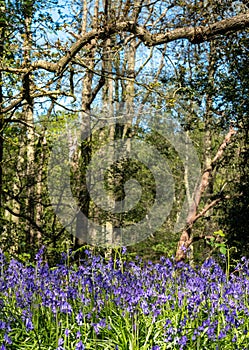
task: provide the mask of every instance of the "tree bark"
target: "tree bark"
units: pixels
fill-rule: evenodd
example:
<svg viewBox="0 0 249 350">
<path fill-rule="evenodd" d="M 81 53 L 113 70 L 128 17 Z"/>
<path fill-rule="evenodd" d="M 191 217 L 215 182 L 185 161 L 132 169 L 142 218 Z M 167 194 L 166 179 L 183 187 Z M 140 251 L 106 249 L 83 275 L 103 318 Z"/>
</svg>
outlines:
<svg viewBox="0 0 249 350">
<path fill-rule="evenodd" d="M 3 136 L 4 118 L 4 114 L 2 113 L 3 103 L 3 74 L 1 70 L 0 72 L 0 220 L 2 220 L 4 214 L 3 205 L 3 154 L 4 140 Z M 0 23 L 0 62 L 1 62 L 4 52 L 5 30 L 6 23 L 5 22 L 5 18 L 2 14 L 1 16 Z M 1 6 L 5 6 L 5 2 L 1 2 Z M 1 226 L 1 221 L 0 223 L 0 228 Z"/>
<path fill-rule="evenodd" d="M 134 34 L 138 38 L 147 46 L 155 46 L 167 43 L 181 39 L 185 39 L 194 44 L 199 44 L 206 41 L 209 41 L 220 35 L 224 35 L 241 30 L 246 30 L 249 26 L 249 12 L 209 24 L 205 26 L 191 27 L 182 27 L 161 33 L 153 34 L 143 26 L 139 25 L 134 21 L 127 20 L 107 23 L 102 27 L 98 28 L 94 28 L 90 31 L 82 34 L 78 40 L 74 43 L 71 46 L 65 55 L 60 58 L 57 63 L 51 62 L 44 60 L 38 60 L 27 66 L 19 68 L 14 68 L 3 66 L 0 69 L 6 71 L 14 71 L 17 73 L 27 73 L 39 69 L 43 69 L 48 71 L 57 73 L 59 75 L 65 70 L 68 65 L 80 50 L 92 42 L 92 40 L 106 40 L 115 34 L 122 32 L 126 32 Z"/>
<path fill-rule="evenodd" d="M 23 96 L 25 104 L 23 110 L 24 117 L 24 121 L 30 126 L 26 128 L 26 156 L 27 160 L 26 166 L 27 200 L 27 215 L 30 216 L 31 221 L 35 221 L 35 163 L 35 157 L 34 159 L 35 149 L 34 151 L 35 144 L 34 121 L 33 114 L 34 104 L 32 96 L 32 88 L 31 75 L 29 72 L 23 75 Z M 31 27 L 33 11 L 33 5 L 32 0 L 27 0 L 23 7 L 24 21 L 24 25 L 25 29 L 23 39 L 23 56 L 24 64 L 27 66 L 31 64 L 32 36 Z M 34 229 L 27 221 L 26 230 L 26 238 L 28 246 L 33 247 L 35 243 Z"/>
<path fill-rule="evenodd" d="M 86 180 L 87 172 L 87 168 L 91 160 L 91 155 L 92 151 L 91 146 L 91 116 L 90 114 L 91 110 L 92 96 L 93 72 L 95 64 L 95 48 L 96 43 L 93 37 L 90 43 L 91 47 L 86 57 L 86 64 L 87 68 L 82 82 L 81 119 L 81 135 L 83 139 L 81 146 L 80 157 L 77 159 L 78 163 L 78 172 L 80 175 L 78 183 L 79 185 L 79 201 L 81 212 L 78 213 L 76 219 L 76 235 L 75 248 L 76 248 L 91 241 L 91 236 L 92 232 L 89 232 L 90 228 L 88 224 L 90 205 L 90 195 L 87 188 L 87 178 Z M 81 36 L 87 35 L 87 31 L 88 27 L 87 23 L 88 19 L 87 12 L 87 1 L 84 1 L 82 11 L 83 13 L 81 31 Z M 99 0 L 95 0 L 94 9 L 94 16 L 91 25 L 94 31 L 98 23 Z M 88 180 L 91 184 L 91 179 Z M 91 176 L 90 172 L 87 173 Z M 83 212 L 84 216 L 81 216 Z"/>
<path fill-rule="evenodd" d="M 202 215 L 198 214 L 198 209 L 200 202 L 202 196 L 209 184 L 210 180 L 210 176 L 218 160 L 220 160 L 223 154 L 233 135 L 236 133 L 232 126 L 229 131 L 225 137 L 216 154 L 212 160 L 210 164 L 204 171 L 201 178 L 200 183 L 196 190 L 188 216 L 186 222 L 185 228 L 182 232 L 177 248 L 175 260 L 178 261 L 185 260 L 187 256 L 187 251 L 189 247 L 192 243 L 193 239 L 191 236 L 192 228 L 194 223 L 209 210 L 219 201 L 217 200 L 213 201 L 211 205 L 209 204 L 201 211 Z"/>
</svg>

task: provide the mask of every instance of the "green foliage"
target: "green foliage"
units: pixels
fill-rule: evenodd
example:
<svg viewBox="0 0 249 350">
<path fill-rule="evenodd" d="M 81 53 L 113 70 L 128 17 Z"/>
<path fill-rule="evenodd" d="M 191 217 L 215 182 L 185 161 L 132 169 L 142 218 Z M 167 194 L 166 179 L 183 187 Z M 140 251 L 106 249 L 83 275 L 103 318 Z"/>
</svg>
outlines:
<svg viewBox="0 0 249 350">
<path fill-rule="evenodd" d="M 218 264 L 210 258 L 202 265 L 194 269 L 186 264 L 177 265 L 164 257 L 158 264 L 137 260 L 127 264 L 127 257 L 118 251 L 114 252 L 114 259 L 104 259 L 85 251 L 86 255 L 79 265 L 69 263 L 69 255 L 64 256 L 64 262 L 51 269 L 36 255 L 36 264 L 32 265 L 28 262 L 23 264 L 14 260 L 1 262 L 1 279 L 6 283 L 2 286 L 7 290 L 1 291 L 0 328 L 0 343 L 4 343 L 8 349 L 55 349 L 76 350 L 80 340 L 83 345 L 80 349 L 93 350 L 97 349 L 150 350 L 157 346 L 164 350 L 197 349 L 215 349 L 219 346 L 226 350 L 230 350 L 235 342 L 241 348 L 249 346 L 247 309 L 249 305 L 247 295 L 244 290 L 244 283 L 248 283 L 248 261 L 244 260 L 238 266 L 239 277 L 231 273 L 226 277 Z M 2 320 L 7 321 L 11 324 L 11 328 L 7 326 Z M 223 237 L 221 230 L 217 235 Z"/>
<path fill-rule="evenodd" d="M 184 165 L 174 147 L 156 132 L 165 119 L 173 120 L 190 136 L 204 169 L 214 157 L 232 121 L 237 131 L 236 140 L 227 147 L 225 154 L 213 171 L 208 188 L 202 197 L 199 209 L 203 208 L 214 199 L 221 198 L 220 207 L 211 209 L 193 228 L 193 236 L 211 233 L 223 226 L 226 233 L 226 241 L 210 240 L 211 248 L 226 255 L 228 251 L 226 245 L 238 247 L 237 252 L 231 251 L 234 256 L 248 253 L 248 129 L 248 32 L 231 33 L 227 36 L 196 45 L 183 40 L 168 44 L 167 47 L 148 48 L 143 44 L 136 46 L 127 33 L 116 33 L 110 40 L 110 48 L 104 40 L 96 40 L 94 49 L 84 46 L 63 70 L 32 69 L 40 62 L 55 63 L 69 50 L 71 42 L 78 39 L 84 20 L 82 2 L 32 1 L 2 1 L 0 14 L 1 44 L 0 104 L 6 111 L 1 119 L 1 132 L 3 136 L 3 157 L 0 161 L 3 172 L 1 183 L 1 194 L 0 227 L 1 231 L 0 246 L 6 251 L 22 256 L 33 255 L 34 247 L 45 244 L 49 247 L 49 258 L 54 262 L 66 247 L 76 247 L 78 243 L 59 222 L 52 209 L 48 193 L 46 175 L 53 139 L 63 134 L 69 120 L 84 116 L 82 123 L 86 123 L 87 115 L 93 111 L 94 126 L 111 116 L 116 120 L 123 112 L 123 104 L 135 105 L 126 126 L 117 124 L 112 136 L 108 127 L 94 132 L 77 150 L 81 155 L 72 168 L 72 191 L 79 206 L 84 209 L 90 219 L 104 225 L 128 226 L 141 220 L 149 210 L 155 199 L 155 185 L 151 171 L 137 161 L 120 160 L 109 167 L 105 175 L 106 194 L 114 204 L 125 198 L 125 183 L 134 178 L 142 187 L 142 196 L 134 209 L 124 213 L 111 213 L 101 208 L 90 198 L 83 179 L 92 155 L 106 143 L 119 139 L 127 140 L 131 137 L 154 146 L 167 161 L 174 180 L 175 190 L 173 208 L 161 228 L 146 240 L 130 248 L 131 252 L 158 259 L 160 254 L 173 255 L 180 235 L 174 233 L 174 225 L 187 192 L 184 176 Z M 214 2 L 208 6 L 203 2 L 179 1 L 175 7 L 162 0 L 142 7 L 138 22 L 148 17 L 148 28 L 156 32 L 165 31 L 165 22 L 172 29 L 182 27 L 204 25 L 242 12 L 246 9 L 243 1 L 235 4 Z M 95 29 L 94 1 L 89 1 L 89 10 L 86 14 L 86 31 Z M 110 17 L 121 18 L 123 7 L 121 2 L 110 4 Z M 96 25 L 100 29 L 106 20 L 103 9 L 99 8 Z M 201 260 L 205 249 L 202 243 L 195 246 L 195 256 Z M 27 120 L 26 110 L 27 100 L 32 101 L 32 120 Z M 34 164 L 29 164 L 28 148 L 34 150 Z M 131 2 L 128 13 L 136 10 L 136 6 Z M 34 140 L 30 143 L 30 130 L 34 130 Z M 147 160 L 146 152 L 141 151 L 140 156 Z M 148 128 L 149 122 L 155 126 L 155 131 Z M 165 11 L 165 16 L 158 17 L 159 11 Z M 33 192 L 33 198 L 27 198 L 27 193 Z M 65 4 L 71 11 L 62 11 Z M 32 167 L 32 176 L 26 174 Z M 134 61 L 131 53 L 134 48 Z M 154 163 L 153 170 L 158 170 Z"/>
</svg>

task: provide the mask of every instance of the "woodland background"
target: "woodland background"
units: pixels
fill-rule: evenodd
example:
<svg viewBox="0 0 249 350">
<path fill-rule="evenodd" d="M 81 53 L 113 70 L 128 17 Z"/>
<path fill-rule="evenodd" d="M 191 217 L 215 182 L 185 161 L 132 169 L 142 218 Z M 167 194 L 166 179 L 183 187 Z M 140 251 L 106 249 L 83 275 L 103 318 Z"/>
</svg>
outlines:
<svg viewBox="0 0 249 350">
<path fill-rule="evenodd" d="M 158 149 L 167 159 L 175 180 L 175 199 L 170 215 L 162 226 L 145 240 L 128 248 L 129 253 L 156 260 L 161 256 L 177 255 L 179 260 L 187 258 L 180 246 L 194 247 L 192 258 L 197 262 L 215 252 L 210 244 L 214 236 L 216 245 L 225 243 L 235 257 L 248 254 L 249 200 L 248 156 L 249 108 L 249 14 L 247 1 L 129 0 L 73 0 L 64 1 L 0 0 L 0 246 L 3 251 L 25 259 L 31 257 L 44 244 L 47 248 L 47 257 L 53 264 L 63 250 L 80 248 L 87 240 L 89 228 L 83 222 L 84 237 L 77 239 L 66 230 L 55 215 L 49 196 L 47 180 L 48 163 L 55 135 L 63 134 L 69 120 L 80 120 L 82 132 L 92 131 L 90 137 L 86 138 L 75 152 L 71 167 L 73 192 L 83 212 L 89 217 L 109 229 L 138 221 L 143 217 L 155 198 L 155 184 L 149 170 L 137 162 L 124 159 L 110 167 L 106 182 L 110 202 L 115 207 L 115 202 L 124 198 L 124 183 L 134 176 L 142 186 L 143 194 L 135 210 L 125 215 L 114 215 L 95 206 L 87 190 L 85 174 L 92 156 L 105 142 L 121 138 L 127 141 L 131 137 L 148 142 Z M 179 234 L 173 233 L 174 224 L 187 192 L 188 184 L 186 169 L 173 146 L 153 130 L 148 129 L 143 111 L 133 113 L 135 106 L 145 106 L 156 112 L 149 115 L 158 123 L 158 114 L 163 119 L 169 117 L 179 124 L 191 139 L 197 151 L 202 168 L 201 183 L 193 195 L 184 227 Z M 118 116 L 124 105 L 128 110 L 126 124 L 94 132 L 91 115 Z M 221 229 L 226 236 L 212 234 Z"/>
</svg>

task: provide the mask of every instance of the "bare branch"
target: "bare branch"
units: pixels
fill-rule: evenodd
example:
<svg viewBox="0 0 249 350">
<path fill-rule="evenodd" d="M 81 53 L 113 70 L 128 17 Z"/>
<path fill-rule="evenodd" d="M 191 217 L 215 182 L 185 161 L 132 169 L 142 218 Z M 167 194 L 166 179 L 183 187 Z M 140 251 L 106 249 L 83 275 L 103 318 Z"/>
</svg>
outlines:
<svg viewBox="0 0 249 350">
<path fill-rule="evenodd" d="M 40 92 L 35 94 L 32 94 L 31 97 L 33 99 L 49 96 L 52 98 L 55 98 L 62 95 L 70 97 L 75 98 L 71 93 L 64 92 L 59 90 L 49 91 L 40 89 Z M 21 94 L 20 94 L 21 96 L 13 101 L 11 104 L 1 110 L 2 113 L 6 113 L 14 109 L 15 108 L 19 107 L 20 103 L 25 99 L 23 95 Z"/>
<path fill-rule="evenodd" d="M 204 207 L 204 208 L 199 214 L 195 216 L 193 223 L 197 221 L 200 218 L 204 216 L 206 212 L 212 208 L 219 202 L 223 199 L 225 198 L 219 197 L 221 198 L 217 198 L 210 203 Z"/>
<path fill-rule="evenodd" d="M 204 170 L 200 183 L 200 184 L 195 193 L 192 206 L 189 213 L 187 220 L 187 225 L 192 225 L 196 215 L 197 209 L 199 205 L 201 198 L 202 195 L 206 189 L 209 183 L 209 178 L 217 160 L 221 158 L 227 145 L 230 141 L 232 136 L 236 133 L 234 129 L 231 126 L 230 129 L 219 148 L 209 167 Z"/>
<path fill-rule="evenodd" d="M 128 32 L 133 34 L 143 42 L 146 46 L 155 46 L 181 39 L 186 39 L 193 43 L 199 43 L 213 39 L 216 35 L 224 35 L 230 32 L 234 32 L 239 30 L 243 30 L 249 27 L 249 12 L 213 23 L 206 26 L 192 27 L 186 27 L 178 28 L 162 33 L 151 34 L 150 31 L 133 21 L 125 21 L 113 23 L 107 23 L 104 27 L 95 29 L 80 36 L 80 38 L 74 43 L 72 45 L 64 56 L 60 58 L 58 62 L 55 63 L 44 60 L 39 60 L 33 63 L 27 68 L 13 68 L 2 66 L 0 66 L 0 71 L 6 71 L 20 73 L 26 73 L 27 71 L 33 71 L 38 69 L 42 69 L 59 74 L 61 74 L 68 64 L 76 55 L 80 50 L 90 44 L 93 39 L 106 41 L 109 38 L 114 34 L 122 32 Z"/>
<path fill-rule="evenodd" d="M 149 46 L 153 46 L 162 44 L 174 41 L 180 39 L 186 39 L 195 44 L 204 42 L 212 39 L 216 36 L 220 35 L 224 35 L 230 32 L 234 32 L 239 30 L 243 30 L 249 26 L 249 12 L 239 15 L 210 24 L 207 26 L 191 27 L 187 27 L 177 28 L 173 30 L 158 34 L 152 34 L 144 28 L 137 26 L 132 26 L 131 31 L 139 37 L 145 44 Z"/>
<path fill-rule="evenodd" d="M 204 170 L 200 183 L 195 192 L 193 201 L 189 211 L 188 216 L 186 220 L 186 227 L 183 231 L 179 240 L 176 255 L 176 261 L 184 260 L 186 257 L 186 251 L 192 243 L 191 233 L 192 227 L 196 220 L 203 216 L 206 212 L 217 204 L 222 198 L 218 198 L 214 200 L 209 204 L 198 214 L 197 213 L 201 198 L 204 192 L 209 184 L 210 179 L 210 175 L 213 170 L 216 163 L 222 156 L 227 145 L 230 141 L 232 137 L 235 133 L 235 131 L 231 126 L 230 129 L 219 148 L 209 167 Z"/>
<path fill-rule="evenodd" d="M 225 137 L 223 142 L 220 146 L 215 156 L 212 161 L 211 166 L 214 167 L 215 163 L 220 159 L 223 153 L 225 148 L 226 148 L 228 143 L 230 142 L 231 138 L 236 132 L 233 128 L 234 127 L 230 127 L 230 129 L 228 133 Z"/>
<path fill-rule="evenodd" d="M 99 80 L 97 84 L 93 90 L 91 96 L 91 102 L 90 100 L 91 104 L 94 100 L 96 96 L 102 87 L 104 86 L 105 82 L 105 77 L 106 76 L 102 75 Z"/>
</svg>

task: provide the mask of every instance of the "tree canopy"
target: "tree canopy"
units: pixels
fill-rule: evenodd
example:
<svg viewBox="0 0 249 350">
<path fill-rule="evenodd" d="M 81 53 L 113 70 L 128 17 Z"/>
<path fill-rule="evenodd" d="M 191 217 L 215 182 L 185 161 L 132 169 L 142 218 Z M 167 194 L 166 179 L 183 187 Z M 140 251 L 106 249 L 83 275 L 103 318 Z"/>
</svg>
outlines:
<svg viewBox="0 0 249 350">
<path fill-rule="evenodd" d="M 0 0 L 0 213 L 2 234 L 0 244 L 6 249 L 25 251 L 45 243 L 56 249 L 70 241 L 74 247 L 93 240 L 88 237 L 97 237 L 95 225 L 99 225 L 108 243 L 121 239 L 122 227 L 128 228 L 133 223 L 138 224 L 146 216 L 144 227 L 155 251 L 174 252 L 178 260 L 185 259 L 189 248 L 195 244 L 198 252 L 205 250 L 213 232 L 224 226 L 231 243 L 238 245 L 234 227 L 237 217 L 248 217 L 248 180 L 244 170 L 248 160 L 248 84 L 247 80 L 249 15 L 247 1 L 221 1 L 121 0 L 48 1 L 44 3 L 38 0 Z M 54 140 L 59 133 L 63 136 L 72 121 L 84 136 L 80 145 L 75 146 L 72 130 L 69 130 L 72 153 L 69 162 L 72 190 L 78 206 L 85 216 L 75 215 L 76 239 L 71 237 L 65 226 L 60 224 L 49 195 L 47 177 Z M 160 204 L 157 215 L 165 220 L 155 235 L 151 225 L 150 207 L 163 200 L 157 195 L 165 190 L 156 183 L 155 176 L 171 170 L 174 181 L 171 188 L 170 177 L 162 177 L 169 185 L 172 204 L 170 215 L 166 218 L 166 205 Z M 148 161 L 149 148 L 139 149 L 141 143 L 148 143 L 154 150 L 150 158 L 157 158 L 157 150 L 169 163 L 169 168 L 160 168 L 160 162 Z M 91 195 L 99 191 L 97 183 L 104 183 L 106 209 L 100 208 L 104 201 L 95 204 Z M 55 186 L 63 184 L 63 168 L 58 163 L 53 166 L 58 175 Z M 169 119 L 175 122 L 171 136 L 164 138 L 163 130 Z M 133 145 L 139 150 L 136 160 L 129 161 Z M 128 192 L 135 204 L 133 209 L 125 201 Z M 247 242 L 245 224 L 241 223 L 243 241 Z M 182 129 L 186 141 L 179 141 L 178 127 Z M 98 160 L 91 171 L 97 150 L 101 149 Z M 112 118 L 120 121 L 114 125 L 108 122 Z M 118 147 L 124 148 L 118 160 Z M 107 143 L 113 145 L 111 149 L 104 148 Z M 92 219 L 92 227 L 85 218 Z M 235 210 L 239 202 L 241 210 Z M 117 140 L 124 142 L 121 147 Z"/>
</svg>

